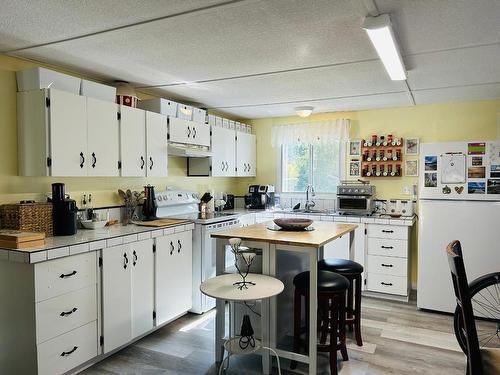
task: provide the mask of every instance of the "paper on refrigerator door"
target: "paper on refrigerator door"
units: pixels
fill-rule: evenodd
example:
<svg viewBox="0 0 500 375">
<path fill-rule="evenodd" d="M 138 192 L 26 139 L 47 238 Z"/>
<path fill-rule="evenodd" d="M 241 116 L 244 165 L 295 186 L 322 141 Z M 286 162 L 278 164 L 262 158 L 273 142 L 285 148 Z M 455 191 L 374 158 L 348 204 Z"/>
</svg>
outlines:
<svg viewBox="0 0 500 375">
<path fill-rule="evenodd" d="M 441 184 L 449 184 L 464 183 L 466 180 L 466 155 L 462 153 L 448 153 L 440 155 L 441 159 L 440 165 L 441 167 Z"/>
</svg>

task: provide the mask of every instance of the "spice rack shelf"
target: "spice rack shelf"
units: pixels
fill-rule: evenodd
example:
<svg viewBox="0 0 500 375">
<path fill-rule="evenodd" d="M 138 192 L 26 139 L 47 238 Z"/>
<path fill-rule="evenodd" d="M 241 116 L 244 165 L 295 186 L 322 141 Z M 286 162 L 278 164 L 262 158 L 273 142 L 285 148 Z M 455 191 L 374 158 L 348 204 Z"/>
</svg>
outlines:
<svg viewBox="0 0 500 375">
<path fill-rule="evenodd" d="M 393 138 L 392 135 L 387 136 L 387 140 L 384 136 L 378 137 L 377 135 L 373 135 L 371 140 L 363 140 L 362 143 L 361 168 L 361 176 L 371 178 L 381 178 L 402 177 L 402 171 L 403 153 L 402 155 L 403 142 L 403 138 Z"/>
</svg>

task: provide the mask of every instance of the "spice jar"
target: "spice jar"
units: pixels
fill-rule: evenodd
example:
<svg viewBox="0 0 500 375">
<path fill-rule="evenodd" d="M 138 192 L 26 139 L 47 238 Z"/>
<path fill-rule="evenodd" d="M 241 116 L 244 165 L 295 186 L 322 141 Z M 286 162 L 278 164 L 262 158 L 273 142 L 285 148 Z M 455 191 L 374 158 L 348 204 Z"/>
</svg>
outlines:
<svg viewBox="0 0 500 375">
<path fill-rule="evenodd" d="M 379 146 L 383 146 L 381 145 L 385 146 L 386 144 L 385 138 L 384 136 L 380 136 L 379 139 L 379 141 L 377 145 Z"/>
<path fill-rule="evenodd" d="M 397 149 L 395 155 L 394 154 L 393 160 L 401 160 L 401 149 Z"/>
<path fill-rule="evenodd" d="M 387 137 L 386 144 L 384 145 L 388 145 L 392 144 L 393 140 L 393 136 L 394 135 L 391 134 L 387 135 Z"/>
<path fill-rule="evenodd" d="M 377 171 L 377 167 L 374 163 L 371 167 L 371 175 L 374 176 L 376 175 Z"/>
<path fill-rule="evenodd" d="M 380 165 L 376 172 L 376 176 L 381 176 L 382 172 L 382 165 Z"/>
<path fill-rule="evenodd" d="M 375 134 L 373 136 L 372 134 L 371 140 L 371 144 L 369 145 L 376 145 L 377 141 L 377 135 Z"/>
<path fill-rule="evenodd" d="M 386 158 L 385 156 L 385 152 L 384 150 L 380 150 L 379 153 L 377 160 L 378 161 L 384 160 L 385 162 Z"/>
<path fill-rule="evenodd" d="M 384 176 L 388 176 L 388 172 L 386 168 L 385 169 L 385 165 L 381 165 L 380 168 L 381 168 L 383 172 L 382 175 Z"/>
<path fill-rule="evenodd" d="M 393 171 L 393 167 L 392 164 L 388 164 L 388 166 L 387 171 L 388 175 L 393 176 L 395 176 L 395 171 Z"/>
<path fill-rule="evenodd" d="M 362 176 L 368 176 L 369 170 L 369 166 L 367 165 L 363 165 L 362 174 Z"/>
<path fill-rule="evenodd" d="M 385 160 L 392 160 L 392 149 L 388 149 L 386 153 L 386 157 Z"/>
<path fill-rule="evenodd" d="M 369 150 L 365 149 L 363 152 L 363 161 L 368 161 L 369 155 Z"/>
<path fill-rule="evenodd" d="M 401 176 L 401 164 L 397 164 L 396 167 L 396 176 Z"/>
</svg>

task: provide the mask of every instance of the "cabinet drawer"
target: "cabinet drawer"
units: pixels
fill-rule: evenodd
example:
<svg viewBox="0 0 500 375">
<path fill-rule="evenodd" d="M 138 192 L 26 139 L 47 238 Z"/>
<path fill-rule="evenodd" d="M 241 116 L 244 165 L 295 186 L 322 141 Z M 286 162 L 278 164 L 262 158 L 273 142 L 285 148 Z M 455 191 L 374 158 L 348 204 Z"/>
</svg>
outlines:
<svg viewBox="0 0 500 375">
<path fill-rule="evenodd" d="M 38 375 L 45 375 L 62 374 L 83 363 L 98 355 L 97 354 L 97 324 L 94 320 L 93 322 L 62 335 L 37 346 L 38 370 Z"/>
<path fill-rule="evenodd" d="M 394 257 L 407 258 L 408 254 L 408 241 L 404 240 L 382 239 L 376 238 L 368 238 L 368 254 L 370 255 L 389 256 Z"/>
<path fill-rule="evenodd" d="M 397 239 L 408 240 L 408 227 L 404 226 L 386 225 L 373 224 L 369 224 L 367 229 L 367 233 L 368 237 L 378 238 L 393 239 Z"/>
<path fill-rule="evenodd" d="M 77 290 L 96 283 L 96 252 L 90 252 L 81 254 L 39 263 L 35 265 L 35 302 L 41 301 L 72 291 Z"/>
<path fill-rule="evenodd" d="M 379 274 L 373 273 L 368 273 L 367 280 L 367 290 L 372 291 L 398 295 L 406 296 L 408 291 L 408 286 L 407 277 L 388 275 Z"/>
<path fill-rule="evenodd" d="M 407 277 L 407 267 L 408 263 L 406 258 L 389 257 L 369 255 L 368 258 L 368 268 L 369 272 L 380 274 L 398 276 Z"/>
<path fill-rule="evenodd" d="M 35 308 L 36 310 L 36 321 L 37 343 L 40 343 L 93 321 L 97 319 L 96 294 L 96 284 L 91 286 L 37 303 Z"/>
</svg>

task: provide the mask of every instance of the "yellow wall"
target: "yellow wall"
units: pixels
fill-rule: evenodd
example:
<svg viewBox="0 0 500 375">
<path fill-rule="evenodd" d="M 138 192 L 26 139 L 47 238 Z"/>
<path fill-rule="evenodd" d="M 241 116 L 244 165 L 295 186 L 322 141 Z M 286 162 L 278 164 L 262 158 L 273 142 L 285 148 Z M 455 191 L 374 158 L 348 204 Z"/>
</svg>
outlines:
<svg viewBox="0 0 500 375">
<path fill-rule="evenodd" d="M 0 195 L 0 203 L 16 202 L 22 199 L 30 199 L 43 200 L 43 194 L 50 191 L 52 182 L 62 182 L 66 184 L 66 191 L 79 202 L 83 193 L 92 193 L 94 200 L 94 206 L 112 205 L 120 203 L 116 192 L 118 188 L 129 188 L 139 190 L 147 183 L 155 185 L 157 189 L 165 189 L 166 186 L 183 188 L 203 192 L 209 189 L 231 192 L 239 194 L 245 191 L 244 182 L 234 178 L 220 178 L 186 177 L 186 159 L 178 157 L 168 157 L 168 178 L 92 178 L 88 177 L 82 178 L 17 177 L 17 153 L 16 82 L 15 71 L 39 65 L 31 62 L 0 55 Z"/>
<path fill-rule="evenodd" d="M 420 142 L 438 142 L 472 140 L 489 140 L 498 138 L 498 125 L 500 110 L 500 100 L 461 102 L 410 107 L 349 112 L 327 113 L 313 115 L 306 119 L 302 119 L 298 117 L 287 117 L 253 120 L 252 124 L 257 137 L 257 175 L 256 182 L 260 184 L 276 184 L 276 177 L 277 150 L 271 147 L 271 131 L 272 125 L 320 120 L 329 120 L 341 118 L 351 119 L 351 139 L 364 139 L 373 134 L 383 135 L 392 133 L 395 137 L 411 138 L 415 137 L 420 138 Z M 411 196 L 403 195 L 402 188 L 417 182 L 418 177 L 399 177 L 397 178 L 372 178 L 368 180 L 377 187 L 377 198 L 383 199 L 396 198 L 411 198 Z M 414 286 L 416 284 L 417 266 L 417 225 L 415 225 L 412 234 L 411 278 Z"/>
</svg>

